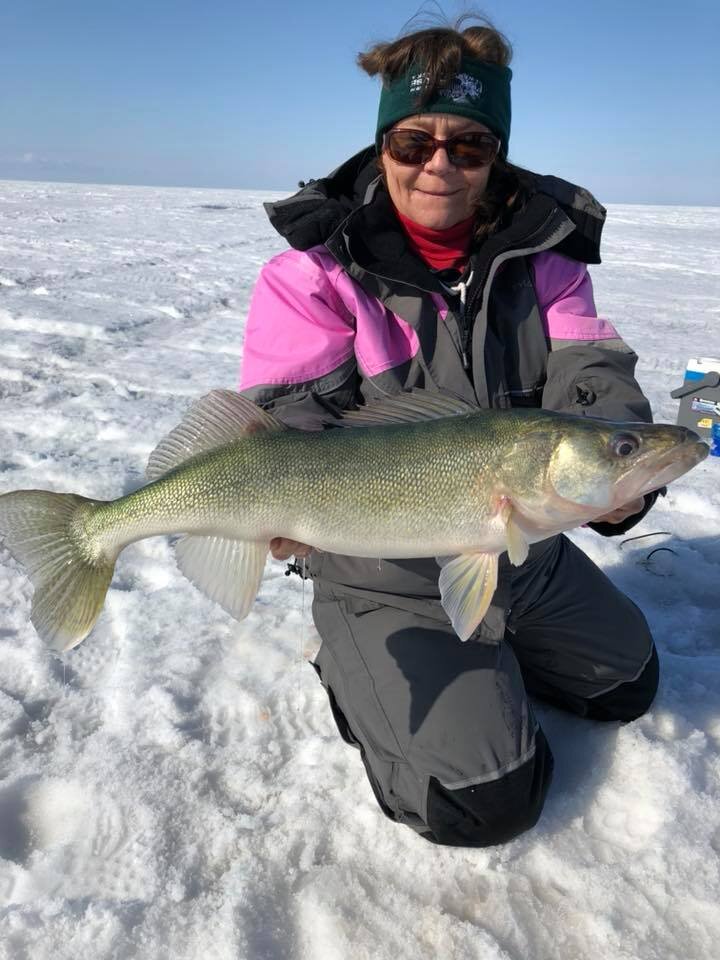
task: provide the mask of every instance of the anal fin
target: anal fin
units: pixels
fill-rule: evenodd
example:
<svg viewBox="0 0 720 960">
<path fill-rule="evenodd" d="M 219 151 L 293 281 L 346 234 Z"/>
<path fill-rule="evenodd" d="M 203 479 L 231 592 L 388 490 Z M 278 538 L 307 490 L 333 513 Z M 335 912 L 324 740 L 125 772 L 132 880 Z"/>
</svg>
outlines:
<svg viewBox="0 0 720 960">
<path fill-rule="evenodd" d="M 238 620 L 246 617 L 256 597 L 262 578 L 269 545 L 265 543 L 244 541 L 214 536 L 192 536 L 183 536 L 175 546 L 177 563 L 182 573 L 205 594 Z"/>
</svg>

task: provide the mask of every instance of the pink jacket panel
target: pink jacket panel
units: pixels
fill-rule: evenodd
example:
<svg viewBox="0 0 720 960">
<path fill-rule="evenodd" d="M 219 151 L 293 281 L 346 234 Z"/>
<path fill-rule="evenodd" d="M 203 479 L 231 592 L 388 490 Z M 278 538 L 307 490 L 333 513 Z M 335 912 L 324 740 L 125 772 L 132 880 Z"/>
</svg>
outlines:
<svg viewBox="0 0 720 960">
<path fill-rule="evenodd" d="M 289 250 L 273 258 L 263 268 L 254 290 L 246 326 L 243 363 L 240 388 L 244 389 L 259 384 L 280 384 L 306 381 L 321 377 L 347 360 L 354 352 L 354 319 L 345 308 L 332 283 L 332 271 L 322 267 L 314 256 L 294 250 Z"/>
<path fill-rule="evenodd" d="M 550 251 L 532 255 L 530 261 L 534 284 L 546 335 L 553 340 L 598 340 L 618 338 L 619 334 L 608 320 L 598 317 L 594 301 L 591 280 L 585 265 Z"/>
<path fill-rule="evenodd" d="M 323 245 L 304 252 L 291 249 L 276 256 L 265 265 L 256 284 L 247 321 L 240 390 L 264 384 L 295 384 L 317 379 L 334 370 L 354 354 L 363 377 L 369 377 L 408 361 L 418 352 L 419 340 L 409 324 L 366 293 L 337 263 Z M 590 278 L 585 265 L 549 251 L 529 257 L 546 336 L 554 340 L 601 340 L 619 337 L 611 323 L 597 316 Z M 448 310 L 440 296 L 433 297 L 442 319 Z"/>
<path fill-rule="evenodd" d="M 362 375 L 372 376 L 408 360 L 417 352 L 419 345 L 417 336 L 408 323 L 387 309 L 376 299 L 368 295 L 337 263 L 325 248 L 321 246 L 305 252 L 289 250 L 271 259 L 262 270 L 254 291 L 246 327 L 244 354 L 240 390 L 262 384 L 286 384 L 301 383 L 321 377 L 339 366 L 354 353 Z"/>
</svg>

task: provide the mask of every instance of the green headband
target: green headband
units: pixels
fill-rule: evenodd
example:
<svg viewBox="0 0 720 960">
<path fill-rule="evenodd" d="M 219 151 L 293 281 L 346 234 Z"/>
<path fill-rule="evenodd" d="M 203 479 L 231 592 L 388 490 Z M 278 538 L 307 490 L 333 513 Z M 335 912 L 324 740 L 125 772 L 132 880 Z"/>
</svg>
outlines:
<svg viewBox="0 0 720 960">
<path fill-rule="evenodd" d="M 510 68 L 474 60 L 463 59 L 457 76 L 449 82 L 437 88 L 426 102 L 421 104 L 425 74 L 420 66 L 411 67 L 407 73 L 383 88 L 381 93 L 376 134 L 376 148 L 381 153 L 383 134 L 398 121 L 410 116 L 427 113 L 443 113 L 459 115 L 486 125 L 501 141 L 500 154 L 507 157 L 511 120 L 510 82 L 512 75 Z"/>
</svg>

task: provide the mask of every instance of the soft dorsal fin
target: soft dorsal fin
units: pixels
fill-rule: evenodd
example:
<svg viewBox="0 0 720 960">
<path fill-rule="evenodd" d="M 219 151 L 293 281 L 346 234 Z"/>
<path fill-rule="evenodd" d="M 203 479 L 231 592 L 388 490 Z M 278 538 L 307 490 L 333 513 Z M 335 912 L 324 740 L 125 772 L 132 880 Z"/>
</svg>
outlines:
<svg viewBox="0 0 720 960">
<path fill-rule="evenodd" d="M 342 418 L 337 425 L 350 427 L 371 426 L 394 423 L 405 423 L 425 421 L 478 412 L 478 407 L 460 398 L 437 394 L 422 390 L 415 390 L 391 397 L 369 402 L 363 407 L 356 410 L 344 412 Z"/>
<path fill-rule="evenodd" d="M 212 450 L 255 432 L 285 430 L 285 426 L 248 399 L 230 390 L 221 389 L 212 391 L 202 397 L 193 404 L 182 421 L 159 444 L 150 456 L 145 474 L 149 480 L 157 479 L 196 455 Z"/>
</svg>

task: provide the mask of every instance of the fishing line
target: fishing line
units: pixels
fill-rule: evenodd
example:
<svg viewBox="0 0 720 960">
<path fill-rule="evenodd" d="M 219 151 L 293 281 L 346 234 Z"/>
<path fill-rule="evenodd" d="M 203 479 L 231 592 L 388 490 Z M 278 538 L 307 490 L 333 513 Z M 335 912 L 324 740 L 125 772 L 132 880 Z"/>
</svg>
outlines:
<svg viewBox="0 0 720 960">
<path fill-rule="evenodd" d="M 664 546 L 658 546 L 650 551 L 643 560 L 638 562 L 646 569 L 651 570 L 649 562 L 655 553 L 664 552 L 668 552 L 678 557 L 677 551 L 670 547 Z M 624 539 L 620 543 L 620 548 L 626 543 L 651 537 L 663 535 L 669 536 L 673 535 L 668 531 L 658 531 L 656 532 L 639 535 Z"/>
<path fill-rule="evenodd" d="M 649 561 L 653 555 L 659 552 L 668 552 L 678 557 L 678 552 L 668 547 L 657 547 L 652 550 L 646 557 L 646 561 Z"/>
<path fill-rule="evenodd" d="M 663 535 L 672 536 L 671 532 L 667 531 L 657 531 L 659 532 L 648 533 L 627 538 L 623 539 L 620 543 L 621 547 L 626 543 L 651 537 Z"/>
<path fill-rule="evenodd" d="M 306 579 L 306 560 L 305 556 L 301 557 L 301 564 L 297 563 L 297 554 L 292 562 L 287 564 L 287 568 L 284 575 L 289 576 L 293 573 L 301 576 L 302 580 L 301 607 L 301 628 L 298 634 L 298 645 L 296 651 L 296 656 L 294 666 L 294 670 L 296 677 L 295 688 L 296 686 L 296 711 L 299 710 L 301 687 L 301 674 L 306 637 L 305 593 L 306 589 L 305 583 Z"/>
<path fill-rule="evenodd" d="M 302 578 L 301 619 L 301 630 L 299 634 L 299 643 L 296 670 L 296 711 L 299 711 L 300 707 L 303 655 L 305 646 L 305 636 L 306 622 L 305 607 L 306 585 L 306 557 L 303 555 L 301 564 Z"/>
</svg>

